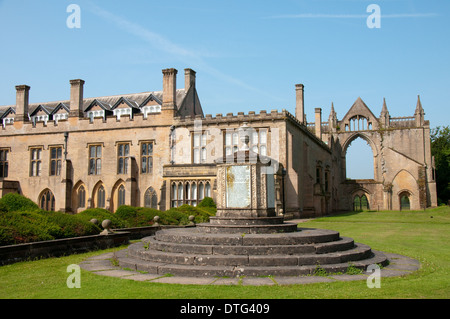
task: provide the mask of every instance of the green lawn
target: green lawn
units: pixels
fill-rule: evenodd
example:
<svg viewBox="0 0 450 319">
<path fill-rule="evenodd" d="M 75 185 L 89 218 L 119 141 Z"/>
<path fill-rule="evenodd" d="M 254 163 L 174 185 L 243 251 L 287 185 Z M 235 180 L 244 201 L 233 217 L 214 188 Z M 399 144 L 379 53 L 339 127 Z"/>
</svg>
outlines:
<svg viewBox="0 0 450 319">
<path fill-rule="evenodd" d="M 61 298 L 65 299 L 76 298 L 167 298 L 172 299 L 199 298 L 217 299 L 264 298 L 268 299 L 277 298 L 285 299 L 296 298 L 337 298 L 341 299 L 360 298 L 438 298 L 449 299 L 450 292 L 450 207 L 442 207 L 425 211 L 411 212 L 371 212 L 353 213 L 317 219 L 301 224 L 301 227 L 323 228 L 339 231 L 341 235 L 354 238 L 356 242 L 367 244 L 376 250 L 401 254 L 417 259 L 422 263 L 422 269 L 405 277 L 383 278 L 380 289 L 368 289 L 365 281 L 339 282 L 284 286 L 220 286 L 174 285 L 134 281 L 96 275 L 86 271 L 81 271 L 81 289 L 67 289 L 66 281 L 69 274 L 66 270 L 68 265 L 77 264 L 88 257 L 106 252 L 102 251 L 64 257 L 25 262 L 0 267 L 0 298 Z"/>
</svg>

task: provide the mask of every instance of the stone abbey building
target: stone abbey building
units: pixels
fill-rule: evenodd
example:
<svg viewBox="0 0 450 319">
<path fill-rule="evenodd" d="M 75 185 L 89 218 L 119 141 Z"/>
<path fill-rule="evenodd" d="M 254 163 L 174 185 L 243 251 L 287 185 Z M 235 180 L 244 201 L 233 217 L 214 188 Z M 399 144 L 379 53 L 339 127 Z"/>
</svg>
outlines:
<svg viewBox="0 0 450 319">
<path fill-rule="evenodd" d="M 70 99 L 56 102 L 29 103 L 30 86 L 22 85 L 16 86 L 16 105 L 0 107 L 2 126 L 0 133 L 0 196 L 12 192 L 18 192 L 33 200 L 44 209 L 76 213 L 91 207 L 103 207 L 113 212 L 121 205 L 144 206 L 164 210 L 184 204 L 196 205 L 206 196 L 215 198 L 217 187 L 217 159 L 233 153 L 242 147 L 237 130 L 243 126 L 248 126 L 249 146 L 251 150 L 274 160 L 276 212 L 287 217 L 300 217 L 319 216 L 335 211 L 359 209 L 420 209 L 437 205 L 435 177 L 430 147 L 430 128 L 419 98 L 413 117 L 391 117 L 385 101 L 377 118 L 359 97 L 343 118 L 339 121 L 332 105 L 328 120 L 323 120 L 321 108 L 316 108 L 314 122 L 307 123 L 304 108 L 304 87 L 300 83 L 295 86 L 296 104 L 295 115 L 283 110 L 211 115 L 205 114 L 196 91 L 196 71 L 185 69 L 184 88 L 176 89 L 177 69 L 164 69 L 162 90 L 133 94 L 88 98 L 83 95 L 84 80 L 70 80 Z M 350 180 L 346 178 L 345 156 L 348 147 L 355 138 L 363 138 L 373 148 L 374 180 Z"/>
</svg>

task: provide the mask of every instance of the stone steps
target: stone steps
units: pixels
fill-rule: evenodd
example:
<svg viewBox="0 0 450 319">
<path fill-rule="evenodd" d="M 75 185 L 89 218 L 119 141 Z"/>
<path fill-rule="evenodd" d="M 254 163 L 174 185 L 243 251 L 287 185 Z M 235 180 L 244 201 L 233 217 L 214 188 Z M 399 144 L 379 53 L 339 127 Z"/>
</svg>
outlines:
<svg viewBox="0 0 450 319">
<path fill-rule="evenodd" d="M 202 228 L 204 232 L 209 233 L 220 233 L 259 234 L 285 233 L 297 231 L 297 224 L 290 223 L 274 224 L 252 224 L 248 225 L 242 224 L 217 224 L 203 223 L 196 226 Z"/>
<path fill-rule="evenodd" d="M 147 261 L 135 258 L 131 258 L 127 256 L 127 250 L 123 250 L 115 253 L 115 258 L 118 259 L 120 267 L 139 271 L 143 271 L 163 276 L 169 274 L 177 276 L 192 277 L 225 277 L 248 276 L 292 276 L 313 275 L 319 267 L 328 273 L 335 273 L 340 272 L 345 273 L 350 265 L 359 269 L 366 270 L 369 265 L 374 264 L 386 265 L 388 259 L 381 253 L 377 252 L 373 252 L 369 258 L 349 263 L 348 262 L 333 264 L 316 265 L 260 266 L 229 266 L 221 265 L 217 266 L 187 265 L 153 262 L 155 261 Z"/>
<path fill-rule="evenodd" d="M 273 275 L 282 276 L 293 276 L 313 274 L 319 267 L 328 272 L 345 272 L 350 265 L 365 270 L 368 265 L 375 263 L 387 263 L 387 258 L 381 253 L 374 253 L 369 246 L 353 242 L 353 238 L 341 237 L 337 231 L 303 228 L 298 231 L 288 233 L 264 234 L 206 233 L 203 227 L 185 229 L 171 229 L 158 231 L 154 236 L 144 238 L 141 242 L 129 246 L 127 250 L 118 252 L 116 256 L 121 267 L 163 275 L 168 273 L 179 276 L 263 276 Z"/>
<path fill-rule="evenodd" d="M 212 255 L 177 253 L 147 249 L 146 249 L 142 243 L 131 245 L 128 251 L 129 257 L 134 257 L 145 260 L 163 263 L 190 265 L 219 266 L 219 265 L 230 266 L 254 266 L 258 265 L 275 266 L 294 266 L 341 263 L 343 262 L 356 261 L 369 257 L 371 253 L 371 248 L 365 245 L 358 244 L 353 248 L 345 251 L 323 254 L 309 254 L 293 255 L 277 254 L 259 255 L 248 254 L 234 255 Z"/>
<path fill-rule="evenodd" d="M 150 249 L 174 253 L 184 253 L 210 255 L 214 254 L 219 255 L 259 255 L 282 254 L 289 255 L 313 253 L 320 254 L 329 253 L 337 251 L 350 249 L 354 247 L 354 242 L 352 238 L 343 237 L 336 241 L 326 243 L 310 244 L 278 245 L 202 245 L 198 244 L 196 245 L 174 242 L 164 242 L 152 237 L 148 237 L 143 239 L 144 242 Z"/>
<path fill-rule="evenodd" d="M 189 230 L 180 228 L 180 229 L 161 230 L 156 233 L 154 237 L 157 240 L 163 242 L 192 244 L 199 245 L 237 245 L 250 246 L 255 245 L 259 246 L 270 245 L 294 245 L 320 243 L 328 243 L 339 240 L 340 236 L 338 232 L 330 230 L 303 228 L 298 228 L 296 232 L 275 234 L 248 234 L 244 233 L 240 234 L 234 233 L 231 234 L 223 233 L 214 234 L 204 233 L 195 228 Z M 144 237 L 143 241 L 147 240 Z"/>
</svg>

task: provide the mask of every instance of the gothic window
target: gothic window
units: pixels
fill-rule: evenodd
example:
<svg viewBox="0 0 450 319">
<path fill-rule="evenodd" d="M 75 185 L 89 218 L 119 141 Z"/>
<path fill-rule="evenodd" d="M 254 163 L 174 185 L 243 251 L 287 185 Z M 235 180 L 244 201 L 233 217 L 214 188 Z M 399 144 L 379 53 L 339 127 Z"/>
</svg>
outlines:
<svg viewBox="0 0 450 319">
<path fill-rule="evenodd" d="M 100 208 L 105 208 L 105 194 L 106 196 L 105 190 L 103 184 L 102 187 L 101 185 L 97 191 L 97 207 Z"/>
<path fill-rule="evenodd" d="M 251 131 L 250 140 L 250 149 L 254 152 L 259 154 L 263 156 L 267 156 L 267 130 L 265 129 L 259 129 L 257 130 L 253 130 Z"/>
<path fill-rule="evenodd" d="M 61 172 L 62 154 L 62 147 L 53 147 L 51 148 L 50 149 L 50 176 L 60 176 Z"/>
<path fill-rule="evenodd" d="M 144 195 L 144 205 L 145 207 L 157 209 L 158 202 L 157 197 L 157 195 L 155 191 L 152 187 L 149 187 L 146 191 Z"/>
<path fill-rule="evenodd" d="M 206 133 L 194 133 L 193 138 L 193 163 L 196 164 L 205 163 L 207 158 L 207 152 L 206 147 L 207 141 L 207 137 Z"/>
<path fill-rule="evenodd" d="M 31 149 L 30 172 L 30 176 L 41 176 L 41 163 L 42 165 L 41 158 L 42 148 L 33 148 Z"/>
<path fill-rule="evenodd" d="M 125 205 L 125 197 L 126 193 L 125 188 L 123 185 L 121 185 L 118 190 L 118 207 Z"/>
<path fill-rule="evenodd" d="M 188 181 L 184 182 L 173 182 L 171 189 L 171 207 L 178 207 L 184 204 L 188 204 L 193 206 L 197 206 L 205 197 L 211 197 L 211 184 L 207 181 Z"/>
<path fill-rule="evenodd" d="M 128 143 L 122 143 L 118 145 L 118 174 L 128 174 L 128 170 L 129 154 L 130 144 Z"/>
<path fill-rule="evenodd" d="M 356 211 L 360 211 L 361 209 L 361 199 L 357 194 L 354 198 L 353 203 L 353 210 Z"/>
<path fill-rule="evenodd" d="M 92 145 L 90 146 L 89 147 L 89 175 L 100 175 L 101 173 L 101 169 L 102 159 L 101 161 L 102 155 L 102 150 L 100 145 Z"/>
<path fill-rule="evenodd" d="M 152 173 L 153 163 L 153 143 L 151 142 L 145 142 L 141 144 L 141 172 L 144 174 L 148 173 Z"/>
<path fill-rule="evenodd" d="M 84 186 L 82 186 L 84 185 L 80 186 L 77 193 L 78 201 L 78 208 L 82 208 L 86 207 L 86 192 Z"/>
<path fill-rule="evenodd" d="M 236 132 L 229 132 L 225 133 L 225 155 L 230 155 L 237 151 L 238 151 L 238 140 L 239 142 L 238 133 Z"/>
<path fill-rule="evenodd" d="M 8 158 L 9 150 L 7 149 L 0 149 L 0 178 L 4 177 L 8 177 L 8 171 L 9 165 Z"/>
<path fill-rule="evenodd" d="M 42 193 L 39 201 L 40 205 L 40 208 L 46 211 L 54 211 L 55 209 L 55 198 L 53 194 L 50 190 L 47 189 Z"/>
</svg>

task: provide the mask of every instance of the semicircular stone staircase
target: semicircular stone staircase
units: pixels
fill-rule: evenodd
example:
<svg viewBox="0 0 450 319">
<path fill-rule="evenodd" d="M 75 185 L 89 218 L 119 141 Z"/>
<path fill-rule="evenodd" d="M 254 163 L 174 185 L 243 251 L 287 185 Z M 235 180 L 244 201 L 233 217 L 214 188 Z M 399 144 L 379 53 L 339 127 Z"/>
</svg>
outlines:
<svg viewBox="0 0 450 319">
<path fill-rule="evenodd" d="M 251 218 L 247 217 L 213 217 L 209 223 L 199 224 L 195 227 L 165 229 L 159 231 L 153 236 L 143 238 L 140 243 L 131 244 L 127 249 L 114 253 L 120 267 L 162 275 L 169 274 L 190 277 L 216 276 L 221 277 L 252 276 L 294 276 L 314 274 L 318 269 L 331 273 L 344 272 L 351 266 L 364 270 L 371 264 L 387 265 L 388 259 L 383 253 L 372 250 L 369 246 L 355 242 L 352 238 L 340 236 L 339 232 L 321 229 L 297 228 L 296 224 L 284 222 L 282 217 Z"/>
</svg>

